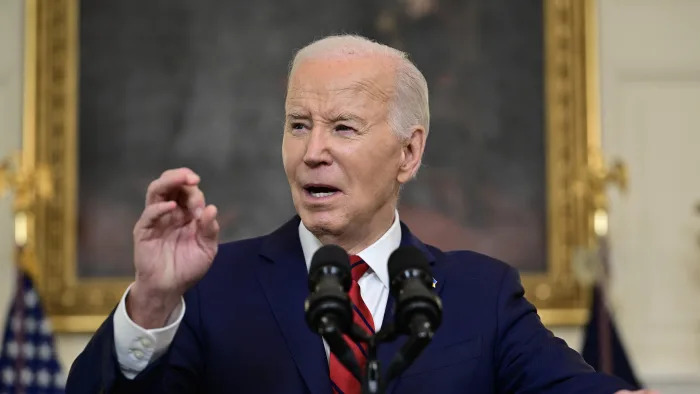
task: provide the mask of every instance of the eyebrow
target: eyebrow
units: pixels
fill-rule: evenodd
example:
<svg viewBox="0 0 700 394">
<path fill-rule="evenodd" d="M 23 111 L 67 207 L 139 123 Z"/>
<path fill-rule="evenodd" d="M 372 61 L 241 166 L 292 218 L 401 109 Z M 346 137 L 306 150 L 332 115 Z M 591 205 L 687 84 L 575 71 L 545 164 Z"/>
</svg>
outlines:
<svg viewBox="0 0 700 394">
<path fill-rule="evenodd" d="M 335 123 L 335 122 L 354 121 L 359 123 L 364 126 L 367 122 L 362 118 L 358 116 L 351 113 L 344 112 L 342 113 L 334 114 L 328 117 L 328 120 Z"/>
<path fill-rule="evenodd" d="M 325 119 L 330 123 L 333 123 L 350 121 L 354 121 L 358 123 L 363 126 L 367 124 L 366 120 L 358 116 L 351 113 L 344 112 L 342 113 L 332 114 Z M 286 115 L 286 119 L 289 121 L 300 120 L 307 120 L 311 119 L 310 114 L 302 112 L 291 112 Z"/>
<path fill-rule="evenodd" d="M 310 119 L 310 115 L 305 113 L 297 112 L 293 112 L 288 114 L 287 113 L 286 118 L 289 120 L 305 120 Z"/>
</svg>

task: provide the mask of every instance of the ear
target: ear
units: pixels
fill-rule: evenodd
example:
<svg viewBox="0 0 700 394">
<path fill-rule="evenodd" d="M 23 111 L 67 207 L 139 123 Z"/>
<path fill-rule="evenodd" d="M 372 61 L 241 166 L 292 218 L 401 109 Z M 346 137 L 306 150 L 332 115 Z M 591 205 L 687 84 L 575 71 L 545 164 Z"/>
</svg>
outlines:
<svg viewBox="0 0 700 394">
<path fill-rule="evenodd" d="M 401 160 L 397 177 L 397 179 L 400 184 L 404 184 L 414 178 L 417 173 L 421 163 L 427 138 L 425 130 L 422 126 L 415 126 L 412 131 L 410 138 L 404 141 L 403 142 Z"/>
</svg>

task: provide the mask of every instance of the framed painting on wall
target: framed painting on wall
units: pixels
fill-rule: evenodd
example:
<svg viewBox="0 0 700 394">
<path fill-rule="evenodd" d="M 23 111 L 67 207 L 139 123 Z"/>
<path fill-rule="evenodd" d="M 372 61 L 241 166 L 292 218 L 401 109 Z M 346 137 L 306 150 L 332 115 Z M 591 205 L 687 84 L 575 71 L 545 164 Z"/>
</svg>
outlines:
<svg viewBox="0 0 700 394">
<path fill-rule="evenodd" d="M 27 103 L 24 147 L 38 163 L 51 168 L 55 197 L 37 205 L 30 236 L 40 270 L 37 282 L 58 331 L 93 331 L 118 301 L 133 275 L 131 231 L 141 212 L 146 186 L 166 168 L 187 166 L 200 173 L 207 200 L 219 207 L 223 241 L 259 235 L 272 231 L 294 213 L 280 157 L 285 87 L 289 62 L 295 50 L 317 38 L 340 32 L 355 32 L 406 51 L 425 75 L 431 91 L 431 130 L 423 166 L 417 179 L 403 190 L 399 208 L 400 216 L 424 242 L 446 249 L 472 249 L 506 261 L 520 269 L 527 295 L 547 324 L 581 324 L 585 319 L 587 290 L 574 279 L 571 263 L 574 248 L 588 244 L 591 213 L 575 185 L 588 166 L 587 83 L 587 1 L 404 0 L 328 2 L 313 0 L 243 2 L 222 0 L 150 2 L 131 0 L 86 1 L 72 0 L 36 1 L 27 1 Z M 305 17 L 312 9 L 316 18 Z"/>
</svg>

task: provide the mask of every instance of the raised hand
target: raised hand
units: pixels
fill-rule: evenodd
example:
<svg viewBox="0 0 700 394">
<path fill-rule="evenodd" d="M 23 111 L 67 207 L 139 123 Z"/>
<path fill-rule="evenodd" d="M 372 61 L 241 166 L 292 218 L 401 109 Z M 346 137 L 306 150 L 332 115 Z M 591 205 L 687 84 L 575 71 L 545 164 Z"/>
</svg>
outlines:
<svg viewBox="0 0 700 394">
<path fill-rule="evenodd" d="M 153 328 L 162 327 L 170 314 L 178 304 L 185 291 L 200 280 L 208 270 L 217 252 L 219 225 L 216 219 L 217 209 L 212 205 L 206 205 L 203 192 L 198 188 L 200 177 L 188 168 L 166 170 L 160 177 L 149 185 L 146 195 L 146 206 L 133 231 L 134 243 L 134 259 L 136 278 L 128 296 L 126 305 L 128 314 L 135 323 L 145 328 Z"/>
</svg>

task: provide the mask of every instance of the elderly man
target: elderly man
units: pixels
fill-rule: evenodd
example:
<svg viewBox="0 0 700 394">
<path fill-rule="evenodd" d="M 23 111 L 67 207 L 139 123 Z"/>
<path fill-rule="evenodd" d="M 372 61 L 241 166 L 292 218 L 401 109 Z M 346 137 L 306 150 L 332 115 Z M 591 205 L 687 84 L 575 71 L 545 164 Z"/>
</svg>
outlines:
<svg viewBox="0 0 700 394">
<path fill-rule="evenodd" d="M 360 386 L 304 321 L 303 300 L 308 296 L 307 273 L 312 254 L 323 244 L 338 244 L 354 257 L 353 288 L 358 289 L 355 312 L 362 315 L 368 331 L 378 330 L 393 318 L 387 269 L 388 256 L 401 244 L 419 248 L 430 262 L 444 306 L 444 322 L 431 343 L 413 365 L 387 388 L 394 393 L 500 393 L 523 392 L 572 393 L 613 393 L 627 386 L 614 378 L 596 373 L 572 350 L 543 327 L 533 307 L 524 298 L 516 271 L 501 262 L 469 251 L 445 252 L 419 242 L 400 221 L 396 207 L 401 186 L 413 178 L 420 165 L 429 129 L 428 89 L 424 77 L 402 52 L 357 36 L 332 36 L 313 43 L 298 52 L 290 70 L 285 110 L 287 114 L 281 153 L 297 216 L 267 236 L 218 245 L 217 207 L 206 205 L 196 173 L 184 168 L 166 171 L 147 189 L 145 209 L 134 230 L 134 258 L 136 277 L 118 306 L 74 363 L 68 381 L 67 392 L 224 393 L 359 393 Z M 403 342 L 399 340 L 379 346 L 378 356 L 384 367 Z"/>
</svg>

